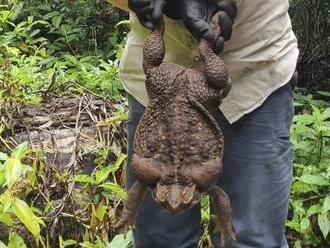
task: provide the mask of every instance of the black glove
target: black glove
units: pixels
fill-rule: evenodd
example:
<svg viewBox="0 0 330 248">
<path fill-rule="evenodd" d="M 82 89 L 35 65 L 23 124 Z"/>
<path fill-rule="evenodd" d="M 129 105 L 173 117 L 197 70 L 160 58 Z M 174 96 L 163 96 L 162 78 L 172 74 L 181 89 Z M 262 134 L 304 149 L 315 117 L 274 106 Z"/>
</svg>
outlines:
<svg viewBox="0 0 330 248">
<path fill-rule="evenodd" d="M 174 0 L 128 0 L 128 6 L 131 10 L 135 12 L 141 24 L 147 28 L 152 29 L 155 23 L 159 21 L 163 13 L 167 16 L 173 19 L 180 19 L 180 8 L 178 8 L 178 1 Z"/>
<path fill-rule="evenodd" d="M 223 0 L 218 3 L 214 0 L 181 0 L 181 17 L 183 21 L 188 29 L 193 35 L 197 40 L 204 38 L 209 41 L 211 41 L 215 38 L 216 40 L 214 47 L 214 52 L 218 54 L 223 51 L 224 46 L 224 42 L 230 39 L 231 35 L 233 22 L 235 17 L 237 13 L 237 8 L 235 0 Z M 219 20 L 221 27 L 221 33 L 219 37 L 215 37 L 214 36 L 212 29 L 209 23 L 213 15 L 220 11 Z"/>
</svg>

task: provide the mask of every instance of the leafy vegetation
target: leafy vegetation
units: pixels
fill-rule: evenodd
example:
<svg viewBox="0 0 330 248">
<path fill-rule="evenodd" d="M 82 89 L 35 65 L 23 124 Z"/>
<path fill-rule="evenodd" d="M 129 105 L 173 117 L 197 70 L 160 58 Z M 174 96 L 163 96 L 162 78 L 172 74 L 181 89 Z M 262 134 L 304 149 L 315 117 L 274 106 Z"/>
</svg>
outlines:
<svg viewBox="0 0 330 248">
<path fill-rule="evenodd" d="M 10 155 L 0 152 L 0 232 L 0 245 L 6 247 L 4 243 L 7 239 L 8 247 L 17 247 L 18 243 L 25 247 L 64 247 L 78 243 L 82 247 L 93 247 L 97 248 L 118 246 L 123 247 L 129 246 L 131 239 L 131 232 L 126 239 L 121 235 L 116 236 L 109 244 L 108 240 L 110 224 L 114 222 L 115 209 L 119 202 L 126 197 L 126 192 L 117 185 L 115 175 L 125 159 L 126 155 L 121 154 L 113 164 L 106 165 L 104 149 L 99 152 L 100 156 L 97 160 L 99 164 L 95 169 L 91 176 L 82 174 L 72 177 L 68 172 L 59 174 L 47 167 L 38 157 L 35 151 L 28 149 L 27 143 L 22 143 L 16 147 Z M 71 237 L 67 233 L 63 233 L 54 227 L 61 217 L 66 218 L 73 218 L 75 222 L 75 230 L 82 232 L 77 237 L 81 240 L 63 240 L 63 236 Z M 55 187 L 43 188 L 42 184 L 47 184 L 45 175 L 52 173 Z M 71 206 L 73 199 L 78 206 L 74 212 L 68 213 L 69 209 L 65 205 Z M 58 201 L 54 194 L 59 194 L 57 187 L 62 187 L 64 192 L 61 197 L 62 201 Z M 57 211 L 59 209 L 65 209 L 65 212 Z M 79 188 L 75 183 L 82 183 Z M 44 197 L 40 202 L 39 196 Z M 111 177 L 113 182 L 108 181 Z"/>
<path fill-rule="evenodd" d="M 126 104 L 118 75 L 118 66 L 129 27 L 126 14 L 113 8 L 102 0 L 59 0 L 55 1 L 33 0 L 0 0 L 0 247 L 86 247 L 90 248 L 115 247 L 125 248 L 131 246 L 132 232 L 128 233 L 127 238 L 113 230 L 113 224 L 126 196 L 124 187 L 125 140 L 118 149 L 112 139 L 124 139 L 123 121 L 127 119 Z M 327 61 L 329 46 L 328 32 L 329 22 L 327 16 L 329 1 L 292 0 L 290 11 L 301 51 L 299 67 L 301 84 L 313 89 L 314 95 L 303 89 L 298 90 L 295 95 L 296 113 L 290 134 L 295 148 L 294 180 L 290 202 L 290 212 L 287 224 L 287 234 L 291 247 L 328 247 L 330 233 L 330 103 L 329 66 Z M 65 127 L 77 134 L 83 135 L 82 129 L 87 125 L 79 118 L 82 111 L 90 115 L 89 107 L 95 112 L 106 107 L 98 107 L 91 101 L 86 101 L 85 93 L 107 98 L 113 111 L 106 119 L 91 117 L 94 127 L 100 135 L 93 153 L 83 150 L 68 169 L 54 166 L 54 160 L 50 163 L 46 151 L 31 146 L 31 134 L 27 135 L 26 142 L 16 142 L 15 133 L 23 135 L 22 126 L 25 132 L 40 130 L 52 132 L 57 128 Z M 58 101 L 67 104 L 66 97 L 77 99 L 77 120 L 67 123 L 62 119 L 57 123 L 50 117 L 33 130 L 23 114 L 32 112 L 30 119 L 40 119 L 33 111 L 39 108 L 44 112 L 46 107 L 51 105 L 56 111 Z M 211 218 L 208 198 L 202 198 L 202 224 L 204 228 L 199 247 L 211 247 L 208 230 Z M 111 127 L 112 137 L 103 138 L 103 132 L 106 127 Z"/>
<path fill-rule="evenodd" d="M 301 91 L 296 94 L 296 108 L 301 112 L 294 117 L 292 128 L 291 137 L 295 150 L 294 175 L 294 182 L 292 188 L 291 203 L 291 215 L 287 224 L 290 230 L 292 230 L 296 240 L 294 246 L 298 248 L 303 247 L 324 247 L 329 246 L 330 218 L 330 169 L 329 165 L 330 161 L 330 103 L 329 98 L 330 94 L 326 92 L 319 92 L 319 94 L 327 98 L 327 100 L 314 100 L 312 95 L 304 94 Z"/>
<path fill-rule="evenodd" d="M 121 234 L 116 236 L 112 227 L 117 207 L 127 194 L 119 185 L 118 178 L 126 158 L 124 154 L 113 155 L 113 148 L 101 140 L 96 151 L 90 160 L 94 167 L 92 171 L 82 171 L 80 175 L 74 170 L 66 171 L 46 163 L 46 155 L 42 150 L 28 148 L 26 141 L 15 148 L 15 142 L 9 142 L 7 138 L 15 134 L 13 130 L 19 115 L 24 107 L 42 106 L 64 96 L 75 96 L 86 92 L 105 97 L 111 96 L 112 104 L 121 103 L 122 107 L 103 123 L 99 122 L 101 131 L 101 125 L 113 125 L 115 129 L 122 130 L 118 127 L 127 116 L 121 111 L 126 108 L 122 98 L 122 89 L 118 76 L 118 65 L 124 43 L 124 38 L 128 28 L 124 20 L 127 16 L 102 1 L 85 0 L 81 1 L 18 1 L 14 1 L 1 1 L 0 10 L 0 121 L 0 198 L 0 247 L 66 247 L 70 246 L 91 247 L 125 247 L 131 244 L 131 234 L 129 233 L 126 239 Z M 114 157 L 111 161 L 107 159 L 110 153 Z"/>
<path fill-rule="evenodd" d="M 0 101 L 10 105 L 14 103 L 25 104 L 38 104 L 45 94 L 68 94 L 80 92 L 84 89 L 103 96 L 120 96 L 122 89 L 117 75 L 118 71 L 118 61 L 121 53 L 123 37 L 126 29 L 125 22 L 114 25 L 120 15 L 102 1 L 67 1 L 63 0 L 54 2 L 40 1 L 6 1 L 0 8 L 0 62 L 1 68 L 0 72 L 1 82 Z"/>
</svg>

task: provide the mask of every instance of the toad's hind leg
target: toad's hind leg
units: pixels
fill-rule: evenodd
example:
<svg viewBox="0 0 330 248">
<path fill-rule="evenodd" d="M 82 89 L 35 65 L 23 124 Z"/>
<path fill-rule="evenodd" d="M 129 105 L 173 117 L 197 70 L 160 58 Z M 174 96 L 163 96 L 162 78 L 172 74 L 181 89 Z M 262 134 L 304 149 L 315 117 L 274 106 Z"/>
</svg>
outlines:
<svg viewBox="0 0 330 248">
<path fill-rule="evenodd" d="M 128 193 L 127 200 L 124 207 L 121 217 L 117 224 L 115 225 L 115 229 L 124 228 L 124 233 L 126 234 L 130 225 L 132 224 L 136 215 L 138 211 L 139 207 L 143 200 L 147 191 L 147 187 L 142 184 L 141 182 L 137 181 L 136 181 L 130 189 Z"/>
<path fill-rule="evenodd" d="M 232 224 L 232 212 L 229 199 L 227 195 L 222 189 L 217 186 L 213 186 L 209 192 L 213 202 L 215 208 L 216 214 L 215 222 L 216 224 L 216 229 L 220 229 L 219 230 L 215 230 L 220 232 L 221 243 L 221 247 L 224 247 L 227 237 L 232 238 L 230 239 L 236 240 L 236 236 L 233 231 Z"/>
</svg>

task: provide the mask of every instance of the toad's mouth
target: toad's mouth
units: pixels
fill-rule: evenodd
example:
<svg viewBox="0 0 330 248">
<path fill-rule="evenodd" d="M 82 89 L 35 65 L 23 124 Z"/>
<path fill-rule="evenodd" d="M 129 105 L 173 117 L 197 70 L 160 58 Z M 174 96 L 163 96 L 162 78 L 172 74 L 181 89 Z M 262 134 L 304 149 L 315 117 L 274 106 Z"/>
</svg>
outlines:
<svg viewBox="0 0 330 248">
<path fill-rule="evenodd" d="M 180 185 L 179 183 L 175 183 L 167 185 L 161 185 L 159 182 L 156 187 L 152 190 L 152 195 L 156 202 L 163 206 L 166 210 L 172 213 L 179 213 L 185 210 L 194 206 L 200 201 L 201 197 L 201 192 L 197 189 L 195 184 L 189 185 Z"/>
</svg>

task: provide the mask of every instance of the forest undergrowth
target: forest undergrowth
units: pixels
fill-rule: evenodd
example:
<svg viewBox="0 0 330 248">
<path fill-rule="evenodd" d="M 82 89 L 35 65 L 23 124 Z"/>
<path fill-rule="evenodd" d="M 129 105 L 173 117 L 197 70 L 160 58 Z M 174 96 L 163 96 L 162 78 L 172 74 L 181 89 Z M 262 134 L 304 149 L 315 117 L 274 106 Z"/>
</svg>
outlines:
<svg viewBox="0 0 330 248">
<path fill-rule="evenodd" d="M 31 0 L 25 1 L 0 1 L 0 248 L 33 247 L 57 247 L 120 248 L 131 247 L 132 232 L 125 237 L 113 228 L 126 197 L 125 182 L 127 102 L 118 75 L 118 67 L 129 26 L 127 15 L 102 0 L 61 0 L 55 1 Z M 300 86 L 308 86 L 295 91 L 295 108 L 296 112 L 291 130 L 291 140 L 294 145 L 294 175 L 286 233 L 291 247 L 297 248 L 308 247 L 330 248 L 329 234 L 330 227 L 330 83 L 325 62 L 325 49 L 329 48 L 329 41 L 321 31 L 323 26 L 330 27 L 320 15 L 330 7 L 322 1 L 292 1 L 293 26 L 297 30 L 302 27 L 313 29 L 308 34 L 316 37 L 313 48 L 302 29 L 296 32 L 302 43 L 299 70 L 317 68 L 300 79 Z M 199 247 L 211 247 L 208 230 L 210 219 L 208 197 L 202 200 L 202 219 L 203 231 Z M 314 4 L 315 11 L 309 14 L 310 21 L 321 22 L 318 28 L 312 25 L 304 26 L 307 17 L 300 12 Z"/>
</svg>

